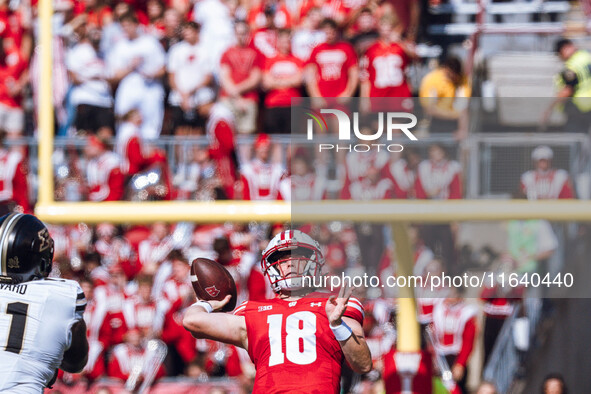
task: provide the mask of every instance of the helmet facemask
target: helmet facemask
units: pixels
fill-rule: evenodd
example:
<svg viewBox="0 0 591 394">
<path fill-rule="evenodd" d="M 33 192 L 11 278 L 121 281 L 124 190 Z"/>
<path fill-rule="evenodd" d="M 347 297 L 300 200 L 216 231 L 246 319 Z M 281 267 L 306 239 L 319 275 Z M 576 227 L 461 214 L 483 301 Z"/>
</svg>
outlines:
<svg viewBox="0 0 591 394">
<path fill-rule="evenodd" d="M 306 287 L 312 287 L 314 282 L 314 278 L 320 276 L 324 261 L 322 254 L 318 249 L 310 245 L 296 242 L 293 242 L 288 245 L 281 245 L 268 251 L 263 257 L 263 270 L 275 292 L 283 290 L 290 290 L 288 291 L 300 290 Z M 305 276 L 310 279 L 304 280 Z"/>
</svg>

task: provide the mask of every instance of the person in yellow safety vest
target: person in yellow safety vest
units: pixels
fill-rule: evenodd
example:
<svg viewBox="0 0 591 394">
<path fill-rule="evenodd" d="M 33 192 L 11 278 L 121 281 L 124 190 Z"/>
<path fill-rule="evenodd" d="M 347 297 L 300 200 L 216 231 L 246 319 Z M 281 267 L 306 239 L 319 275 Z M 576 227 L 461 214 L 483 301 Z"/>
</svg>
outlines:
<svg viewBox="0 0 591 394">
<path fill-rule="evenodd" d="M 548 108 L 544 113 L 542 120 L 542 125 L 546 124 L 555 106 L 564 103 L 564 111 L 568 118 L 564 131 L 569 132 L 580 132 L 584 133 L 588 132 L 591 119 L 591 55 L 588 51 L 577 48 L 571 40 L 562 38 L 555 45 L 555 50 L 557 54 L 564 63 L 565 68 L 555 77 L 555 82 L 558 89 L 556 97 Z"/>
</svg>

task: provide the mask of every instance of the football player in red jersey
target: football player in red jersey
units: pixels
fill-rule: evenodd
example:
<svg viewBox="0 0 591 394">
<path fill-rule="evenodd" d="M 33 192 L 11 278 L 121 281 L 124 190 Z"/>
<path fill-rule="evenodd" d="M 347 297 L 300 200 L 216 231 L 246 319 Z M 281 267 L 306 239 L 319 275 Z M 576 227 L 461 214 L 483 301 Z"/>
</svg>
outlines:
<svg viewBox="0 0 591 394">
<path fill-rule="evenodd" d="M 297 392 L 302 393 L 340 393 L 341 365 L 344 357 L 355 372 L 368 373 L 372 367 L 371 355 L 365 340 L 362 326 L 363 318 L 363 308 L 360 302 L 351 296 L 351 291 L 342 288 L 338 296 L 327 296 L 304 287 L 304 277 L 315 277 L 320 275 L 324 261 L 319 244 L 303 232 L 296 230 L 287 230 L 275 235 L 263 253 L 262 268 L 277 296 L 274 300 L 247 301 L 238 306 L 233 314 L 217 313 L 230 299 L 229 295 L 222 301 L 199 301 L 188 309 L 184 317 L 183 324 L 195 337 L 212 339 L 242 347 L 247 350 L 257 370 L 253 393 Z"/>
</svg>

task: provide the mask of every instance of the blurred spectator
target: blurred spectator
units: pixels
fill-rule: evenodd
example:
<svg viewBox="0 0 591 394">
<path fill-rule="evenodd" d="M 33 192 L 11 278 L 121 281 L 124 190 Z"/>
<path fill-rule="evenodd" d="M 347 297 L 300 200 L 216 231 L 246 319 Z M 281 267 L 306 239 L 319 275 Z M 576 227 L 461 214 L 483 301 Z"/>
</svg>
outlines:
<svg viewBox="0 0 591 394">
<path fill-rule="evenodd" d="M 5 51 L 17 50 L 27 62 L 30 59 L 33 48 L 33 41 L 31 33 L 31 6 L 29 1 L 22 1 L 17 3 L 4 0 L 0 2 L 0 35 L 4 41 L 3 45 Z M 55 6 L 53 8 L 60 8 Z"/>
<path fill-rule="evenodd" d="M 108 365 L 108 374 L 110 377 L 126 381 L 129 377 L 138 367 L 142 367 L 147 348 L 143 336 L 140 331 L 136 329 L 132 329 L 125 334 L 125 342 L 118 345 L 113 348 Z M 165 374 L 164 368 L 160 366 L 156 374 L 156 379 L 162 378 Z M 142 373 L 147 372 L 142 370 Z"/>
<path fill-rule="evenodd" d="M 415 56 L 413 48 L 401 41 L 400 36 L 394 30 L 396 23 L 392 16 L 386 15 L 379 21 L 379 39 L 368 48 L 361 62 L 362 67 L 360 97 L 365 98 L 371 97 L 390 98 L 378 100 L 362 101 L 362 110 L 368 112 L 370 109 L 375 112 L 380 111 L 389 111 L 393 109 L 404 109 L 410 110 L 413 104 L 403 98 L 411 97 L 411 90 L 406 78 L 406 68 Z"/>
<path fill-rule="evenodd" d="M 107 284 L 95 288 L 94 295 L 97 304 L 96 315 L 96 323 L 99 328 L 98 335 L 98 339 L 102 344 L 104 349 L 108 349 L 113 346 L 123 342 L 124 336 L 128 329 L 123 312 L 123 307 L 128 295 L 125 290 L 127 283 L 127 278 L 122 268 L 118 265 L 112 265 L 108 271 L 110 275 Z"/>
<path fill-rule="evenodd" d="M 210 56 L 212 64 L 218 64 L 222 54 L 235 42 L 234 31 L 232 20 L 233 16 L 228 2 L 220 0 L 197 0 L 194 5 L 193 14 L 194 21 L 201 25 L 201 41 L 204 45 L 205 51 Z"/>
<path fill-rule="evenodd" d="M 117 116 L 121 116 L 135 108 L 139 108 L 143 121 L 141 132 L 144 139 L 155 139 L 160 135 L 164 111 L 164 92 L 161 80 L 165 73 L 165 54 L 160 44 L 152 35 L 140 34 L 138 21 L 134 14 L 126 14 L 119 19 L 125 38 L 119 41 L 109 52 L 107 57 L 108 63 L 114 82 L 119 84 L 115 96 L 115 112 Z"/>
<path fill-rule="evenodd" d="M 425 76 L 421 82 L 419 93 L 421 104 L 426 113 L 432 117 L 430 131 L 433 133 L 455 133 L 456 138 L 461 139 L 467 136 L 468 125 L 467 98 L 471 96 L 471 90 L 460 59 L 454 56 L 448 56 L 443 61 L 439 67 Z"/>
<path fill-rule="evenodd" d="M 549 373 L 544 379 L 542 386 L 542 394 L 568 394 L 568 390 L 564 379 L 562 375 L 558 373 Z"/>
<path fill-rule="evenodd" d="M 151 225 L 150 235 L 145 239 L 139 243 L 138 252 L 139 260 L 142 266 L 142 272 L 148 274 L 155 274 L 159 264 L 163 262 L 168 254 L 173 250 L 172 243 L 169 231 L 170 227 L 166 223 L 160 222 L 156 222 Z"/>
<path fill-rule="evenodd" d="M 262 28 L 266 26 L 268 14 L 271 16 L 274 26 L 279 29 L 288 29 L 292 28 L 291 16 L 285 4 L 285 2 L 277 0 L 259 0 L 250 10 L 248 14 L 248 24 L 254 29 Z"/>
<path fill-rule="evenodd" d="M 468 361 L 473 349 L 476 335 L 476 318 L 477 310 L 475 306 L 467 303 L 459 296 L 457 288 L 451 288 L 456 294 L 435 305 L 433 313 L 433 331 L 436 338 L 435 343 L 435 351 L 440 355 L 445 357 L 451 369 L 453 380 L 456 382 L 462 393 L 467 393 L 466 388 L 467 374 L 468 376 L 467 365 Z"/>
<path fill-rule="evenodd" d="M 3 215 L 14 211 L 28 213 L 32 213 L 32 208 L 29 202 L 29 189 L 27 177 L 28 173 L 28 168 L 26 158 L 20 149 L 12 149 L 5 147 L 3 143 L 9 137 L 4 134 L 4 138 L 0 137 L 0 168 L 3 168 L 0 172 L 0 214 Z"/>
<path fill-rule="evenodd" d="M 388 352 L 383 357 L 383 377 L 385 388 L 385 392 L 390 393 L 404 393 L 404 388 L 403 379 L 399 371 L 408 366 L 404 362 L 408 362 L 404 357 L 405 355 L 398 352 L 395 343 Z M 434 370 L 433 366 L 432 355 L 426 350 L 422 350 L 418 355 L 419 359 L 415 373 L 411 377 L 412 392 L 416 393 L 427 394 L 433 393 L 433 376 Z"/>
<path fill-rule="evenodd" d="M 303 18 L 298 28 L 294 30 L 292 40 L 292 54 L 304 62 L 307 62 L 313 49 L 318 45 L 325 41 L 325 33 L 320 28 L 320 24 L 322 20 L 320 9 L 315 7 L 316 8 L 311 8 Z"/>
<path fill-rule="evenodd" d="M 121 159 L 118 155 L 111 151 L 107 150 L 105 142 L 95 136 L 90 136 L 87 140 L 87 144 L 84 151 L 87 162 L 86 175 L 88 191 L 88 199 L 92 201 L 117 201 L 122 199 L 124 191 L 124 177 L 121 170 Z"/>
<path fill-rule="evenodd" d="M 126 300 L 123 310 L 127 326 L 131 329 L 135 329 L 139 330 L 143 338 L 150 339 L 159 337 L 162 331 L 163 317 L 158 309 L 156 300 L 152 296 L 153 277 L 149 275 L 140 275 L 136 278 L 137 286 L 137 293 L 133 296 Z"/>
<path fill-rule="evenodd" d="M 128 279 L 132 279 L 140 271 L 141 267 L 138 262 L 137 258 L 129 243 L 124 237 L 118 236 L 116 227 L 110 223 L 101 223 L 96 226 L 96 234 L 97 238 L 94 244 L 95 251 L 100 254 L 102 265 L 108 268 L 116 264 L 120 265 L 125 274 Z"/>
<path fill-rule="evenodd" d="M 235 128 L 235 121 L 232 112 L 222 103 L 208 103 L 200 108 L 201 115 L 207 118 L 206 133 L 210 142 L 208 153 L 210 158 L 215 161 L 219 185 L 218 191 L 216 199 L 233 199 L 235 186 L 238 176 L 238 162 L 236 148 L 234 140 Z"/>
<path fill-rule="evenodd" d="M 243 300 L 253 300 L 258 301 L 266 299 L 266 280 L 260 269 L 258 260 L 252 253 L 244 252 L 239 254 L 234 251 L 227 237 L 219 237 L 214 240 L 213 249 L 218 255 L 216 261 L 224 266 L 231 274 L 235 281 L 240 299 L 237 301 L 237 305 Z"/>
<path fill-rule="evenodd" d="M 260 134 L 257 138 L 254 148 L 254 158 L 241 166 L 242 199 L 247 200 L 272 200 L 283 199 L 280 193 L 279 186 L 282 175 L 283 177 L 284 169 L 280 164 L 270 162 L 271 141 L 267 134 Z"/>
<path fill-rule="evenodd" d="M 277 50 L 278 31 L 275 26 L 273 20 L 273 14 L 271 9 L 264 13 L 266 17 L 266 24 L 262 27 L 253 31 L 251 45 L 266 59 L 274 58 L 277 54 Z"/>
<path fill-rule="evenodd" d="M 370 8 L 360 8 L 356 21 L 357 28 L 354 35 L 352 36 L 350 40 L 355 49 L 356 52 L 359 57 L 363 56 L 370 47 L 379 37 L 376 20 Z"/>
<path fill-rule="evenodd" d="M 182 17 L 179 13 L 179 11 L 173 8 L 167 8 L 164 13 L 163 20 L 164 29 L 162 39 L 161 37 L 160 41 L 164 49 L 168 52 L 171 47 L 182 40 L 180 33 L 180 29 Z"/>
<path fill-rule="evenodd" d="M 99 330 L 102 323 L 97 317 L 97 305 L 94 296 L 94 285 L 91 280 L 86 279 L 82 279 L 79 283 L 84 292 L 87 302 L 83 317 L 87 327 L 87 334 L 89 345 L 89 354 L 88 361 L 82 373 L 91 383 L 105 374 L 104 348 L 104 344 L 99 341 Z"/>
<path fill-rule="evenodd" d="M 117 131 L 116 149 L 117 153 L 122 159 L 122 172 L 127 176 L 132 176 L 152 166 L 159 165 L 164 172 L 168 174 L 168 166 L 164 152 L 156 148 L 144 146 L 140 131 L 142 123 L 141 113 L 137 109 L 133 109 L 122 117 L 122 122 Z"/>
<path fill-rule="evenodd" d="M 485 381 L 480 384 L 476 392 L 476 394 L 497 394 L 496 386 L 493 383 Z"/>
<path fill-rule="evenodd" d="M 403 150 L 402 157 L 397 158 L 393 155 L 390 165 L 385 169 L 386 173 L 386 176 L 390 177 L 393 183 L 393 198 L 404 199 L 411 199 L 416 197 L 415 192 L 416 173 L 421 161 L 421 157 L 416 150 L 407 147 Z"/>
<path fill-rule="evenodd" d="M 90 30 L 87 24 L 81 24 L 76 32 L 80 38 L 78 43 L 68 51 L 66 59 L 68 74 L 73 85 L 69 98 L 70 105 L 74 106 L 76 114 L 74 124 L 77 131 L 82 134 L 93 133 L 105 139 L 113 136 L 114 121 L 113 106 L 113 99 L 104 62 L 98 56 L 98 50 L 100 42 L 100 30 Z"/>
<path fill-rule="evenodd" d="M 10 134 L 18 135 L 22 135 L 24 126 L 24 113 L 22 105 L 22 95 L 25 88 L 29 81 L 29 72 L 27 68 L 27 62 L 21 53 L 18 47 L 9 45 L 6 38 L 0 38 L 0 129 Z"/>
<path fill-rule="evenodd" d="M 419 25 L 421 9 L 421 0 L 393 0 L 384 3 L 393 5 L 393 10 L 399 22 L 398 29 L 408 41 L 416 41 Z"/>
<path fill-rule="evenodd" d="M 147 16 L 149 21 L 149 24 L 146 30 L 147 33 L 155 36 L 158 40 L 162 40 L 165 31 L 164 20 L 163 21 L 165 7 L 163 2 L 160 0 L 147 0 L 146 5 Z"/>
<path fill-rule="evenodd" d="M 171 276 L 165 283 L 163 289 L 162 296 L 159 300 L 158 308 L 164 316 L 164 323 L 162 331 L 162 340 L 168 345 L 174 348 L 185 364 L 193 360 L 197 353 L 195 346 L 195 340 L 188 331 L 183 328 L 182 323 L 182 316 L 185 309 L 195 302 L 195 294 L 189 279 L 189 274 L 190 266 L 188 260 L 182 254 L 178 254 L 172 259 L 171 264 L 172 272 Z M 177 372 L 182 373 L 182 368 Z"/>
<path fill-rule="evenodd" d="M 89 29 L 100 29 L 113 22 L 113 13 L 111 8 L 106 4 L 104 0 L 86 0 L 75 3 L 75 14 L 80 14 L 85 13 L 87 16 L 86 27 Z"/>
<path fill-rule="evenodd" d="M 523 192 L 529 200 L 554 199 L 562 199 L 575 198 L 569 175 L 564 169 L 553 169 L 551 163 L 553 156 L 553 152 L 550 147 L 543 145 L 535 148 L 532 153 L 531 157 L 535 168 L 526 172 L 521 175 L 521 188 Z"/>
<path fill-rule="evenodd" d="M 274 57 L 266 60 L 264 68 L 262 84 L 266 92 L 265 103 L 264 129 L 265 133 L 276 133 L 289 134 L 291 130 L 291 110 L 292 98 L 296 98 L 301 97 L 301 88 L 303 77 L 303 65 L 301 61 L 291 54 L 291 32 L 288 30 L 282 30 L 278 33 L 277 44 L 278 54 Z"/>
<path fill-rule="evenodd" d="M 358 87 L 359 71 L 357 57 L 353 48 L 350 43 L 339 40 L 337 23 L 333 20 L 325 19 L 320 26 L 325 36 L 325 42 L 320 44 L 313 49 L 306 67 L 306 78 L 308 93 L 317 102 L 315 106 L 321 108 L 326 107 L 327 103 L 323 98 L 340 98 L 340 102 L 348 101 Z"/>
<path fill-rule="evenodd" d="M 223 54 L 220 63 L 220 80 L 222 101 L 229 106 L 234 114 L 237 132 L 249 134 L 255 132 L 258 113 L 258 93 L 257 89 L 261 80 L 262 57 L 255 49 L 249 46 L 250 32 L 248 25 L 244 22 L 235 23 L 235 30 L 237 45 L 230 48 Z"/>
<path fill-rule="evenodd" d="M 342 26 L 345 22 L 348 10 L 345 5 L 343 1 L 339 0 L 303 0 L 301 3 L 300 13 L 300 17 L 304 17 L 308 13 L 310 9 L 314 8 L 318 8 L 320 10 L 322 19 L 329 18 L 335 20 L 339 26 Z"/>
<path fill-rule="evenodd" d="M 462 184 L 462 170 L 461 166 L 457 161 L 448 159 L 446 151 L 442 145 L 434 144 L 429 147 L 429 160 L 424 160 L 419 164 L 415 184 L 416 199 L 461 199 L 463 191 Z"/>
<path fill-rule="evenodd" d="M 304 201 L 321 200 L 326 197 L 327 189 L 326 180 L 324 174 L 325 170 L 318 168 L 313 169 L 311 159 L 305 154 L 299 154 L 296 151 L 296 156 L 292 159 L 290 168 L 291 174 L 289 183 L 290 189 L 284 192 L 284 188 L 280 190 L 283 197 L 289 196 L 289 199 L 295 201 Z"/>
<path fill-rule="evenodd" d="M 567 116 L 567 122 L 563 131 L 570 132 L 588 133 L 589 129 L 589 125 L 591 110 L 591 69 L 591 54 L 586 50 L 580 49 L 569 39 L 562 38 L 558 40 L 555 46 L 555 51 L 559 57 L 564 63 L 564 69 L 555 78 L 555 82 L 557 90 L 556 98 L 552 102 L 543 114 L 542 123 L 544 126 L 549 118 L 555 106 L 559 104 L 564 104 L 564 111 Z"/>
<path fill-rule="evenodd" d="M 516 266 L 517 272 L 542 272 L 540 273 L 548 272 L 547 262 L 555 252 L 559 245 L 558 240 L 549 222 L 545 220 L 513 220 L 508 223 L 508 251 L 512 259 L 516 260 Z"/>
<path fill-rule="evenodd" d="M 199 25 L 194 22 L 186 22 L 182 27 L 182 33 L 183 41 L 176 44 L 170 49 L 167 68 L 171 90 L 169 100 L 174 132 L 180 134 L 189 134 L 198 128 L 202 129 L 205 122 L 198 114 L 196 108 L 204 98 L 213 97 L 213 93 L 208 86 L 212 81 L 211 65 L 209 56 L 204 45 L 200 43 L 199 34 Z"/>
</svg>

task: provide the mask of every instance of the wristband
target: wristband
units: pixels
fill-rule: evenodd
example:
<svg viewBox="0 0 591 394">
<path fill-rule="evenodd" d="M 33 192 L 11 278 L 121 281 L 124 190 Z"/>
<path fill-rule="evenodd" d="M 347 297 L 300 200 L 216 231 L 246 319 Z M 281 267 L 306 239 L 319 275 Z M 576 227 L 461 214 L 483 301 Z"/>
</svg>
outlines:
<svg viewBox="0 0 591 394">
<path fill-rule="evenodd" d="M 207 313 L 211 313 L 213 312 L 213 308 L 209 302 L 201 300 L 200 300 L 191 305 L 192 306 L 199 306 L 203 307 L 206 311 Z"/>
<path fill-rule="evenodd" d="M 348 338 L 352 336 L 352 331 L 350 327 L 343 321 L 342 321 L 340 325 L 334 327 L 331 325 L 329 325 L 335 337 L 338 341 L 344 341 L 348 339 Z"/>
</svg>

